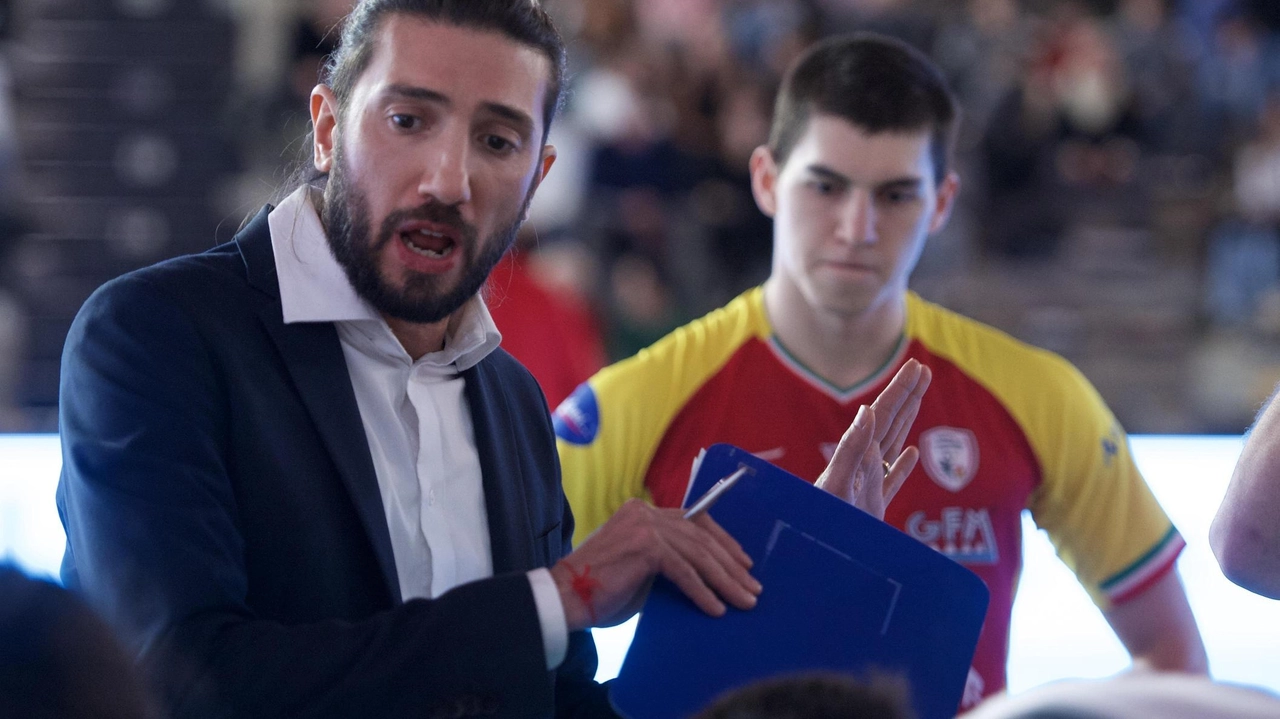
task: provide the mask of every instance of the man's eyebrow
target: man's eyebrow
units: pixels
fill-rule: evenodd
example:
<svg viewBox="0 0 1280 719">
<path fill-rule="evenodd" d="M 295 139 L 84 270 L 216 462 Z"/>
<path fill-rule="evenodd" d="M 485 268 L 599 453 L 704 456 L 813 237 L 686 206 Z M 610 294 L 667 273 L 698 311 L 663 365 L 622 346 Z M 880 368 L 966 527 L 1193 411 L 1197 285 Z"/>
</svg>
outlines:
<svg viewBox="0 0 1280 719">
<path fill-rule="evenodd" d="M 908 190 L 917 188 L 923 183 L 923 179 L 917 176 L 905 176 L 877 184 L 876 190 Z M 841 173 L 821 164 L 813 164 L 806 168 L 810 173 L 826 180 L 846 185 L 852 184 L 852 180 Z"/>
<path fill-rule="evenodd" d="M 811 174 L 816 175 L 824 179 L 844 184 L 850 184 L 851 180 L 844 175 L 830 168 L 820 164 L 811 164 L 806 168 Z"/>
<path fill-rule="evenodd" d="M 530 115 L 518 109 L 501 103 L 491 102 L 484 102 L 481 106 L 484 110 L 513 124 L 518 133 L 526 137 L 532 133 L 534 122 Z M 387 86 L 384 92 L 386 94 L 448 106 L 452 104 L 449 97 L 437 91 L 422 87 L 402 84 L 392 84 Z"/>
<path fill-rule="evenodd" d="M 400 84 L 390 84 L 384 91 L 385 94 L 393 95 L 440 104 L 447 105 L 451 104 L 450 99 L 445 95 L 437 91 L 422 87 Z"/>
<path fill-rule="evenodd" d="M 879 185 L 877 189 L 886 190 L 907 190 L 919 188 L 923 183 L 923 178 L 910 176 L 884 182 Z"/>
<path fill-rule="evenodd" d="M 534 125 L 533 119 L 526 113 L 518 109 L 500 103 L 486 102 L 481 105 L 487 111 L 511 123 L 522 137 L 528 137 L 532 132 Z"/>
</svg>

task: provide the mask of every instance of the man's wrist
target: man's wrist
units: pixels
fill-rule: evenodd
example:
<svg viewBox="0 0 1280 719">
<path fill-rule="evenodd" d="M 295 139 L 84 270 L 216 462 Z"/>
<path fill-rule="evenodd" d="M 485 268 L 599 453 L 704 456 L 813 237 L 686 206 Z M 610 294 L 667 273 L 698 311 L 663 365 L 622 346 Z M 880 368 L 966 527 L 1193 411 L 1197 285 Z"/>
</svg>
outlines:
<svg viewBox="0 0 1280 719">
<path fill-rule="evenodd" d="M 549 569 L 558 591 L 564 610 L 567 628 L 571 632 L 591 627 L 592 609 L 584 600 L 581 584 L 582 572 L 570 564 L 567 559 L 562 559 Z"/>
</svg>

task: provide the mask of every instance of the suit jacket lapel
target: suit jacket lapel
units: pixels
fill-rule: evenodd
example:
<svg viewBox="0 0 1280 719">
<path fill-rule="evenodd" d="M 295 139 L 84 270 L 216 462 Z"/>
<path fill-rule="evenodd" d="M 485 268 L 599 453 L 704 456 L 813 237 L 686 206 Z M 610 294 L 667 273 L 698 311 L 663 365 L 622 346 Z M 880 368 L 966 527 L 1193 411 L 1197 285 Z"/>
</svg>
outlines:
<svg viewBox="0 0 1280 719">
<path fill-rule="evenodd" d="M 267 221 L 268 206 L 236 238 L 251 285 L 269 296 L 258 308 L 259 316 L 282 356 L 298 392 L 324 442 L 347 489 L 372 545 L 390 594 L 397 603 L 402 601 L 389 531 L 368 443 L 336 329 L 332 323 L 306 323 L 284 324 L 274 260 Z"/>
<path fill-rule="evenodd" d="M 481 467 L 491 542 L 494 574 L 527 570 L 538 566 L 534 552 L 533 534 L 520 458 L 522 454 L 515 440 L 505 397 L 500 381 L 488 362 L 484 361 L 463 373 Z"/>
</svg>

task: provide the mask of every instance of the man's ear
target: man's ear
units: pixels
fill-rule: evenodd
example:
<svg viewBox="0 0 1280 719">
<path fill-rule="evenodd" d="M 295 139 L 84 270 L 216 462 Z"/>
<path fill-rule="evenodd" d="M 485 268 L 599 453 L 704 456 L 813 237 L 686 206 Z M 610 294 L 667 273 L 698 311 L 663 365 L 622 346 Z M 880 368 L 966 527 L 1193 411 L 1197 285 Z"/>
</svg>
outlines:
<svg viewBox="0 0 1280 719">
<path fill-rule="evenodd" d="M 545 178 L 557 158 L 557 151 L 554 145 L 546 144 L 543 148 L 532 179 L 529 193 L 532 196 Z M 529 213 L 529 207 L 526 206 L 521 222 L 527 221 Z"/>
<path fill-rule="evenodd" d="M 324 85 L 317 85 L 313 90 L 310 97 L 310 109 L 313 131 L 313 162 L 316 169 L 324 173 L 330 172 L 332 165 L 336 138 L 338 111 L 338 103 L 331 89 Z"/>
<path fill-rule="evenodd" d="M 936 233 L 945 226 L 950 216 L 960 189 L 960 179 L 957 173 L 952 170 L 938 187 L 934 215 L 929 228 L 929 234 Z"/>
<path fill-rule="evenodd" d="M 766 216 L 774 217 L 777 209 L 776 187 L 779 170 L 771 150 L 768 146 L 763 145 L 758 147 L 753 151 L 749 163 L 753 196 L 758 207 Z"/>
</svg>

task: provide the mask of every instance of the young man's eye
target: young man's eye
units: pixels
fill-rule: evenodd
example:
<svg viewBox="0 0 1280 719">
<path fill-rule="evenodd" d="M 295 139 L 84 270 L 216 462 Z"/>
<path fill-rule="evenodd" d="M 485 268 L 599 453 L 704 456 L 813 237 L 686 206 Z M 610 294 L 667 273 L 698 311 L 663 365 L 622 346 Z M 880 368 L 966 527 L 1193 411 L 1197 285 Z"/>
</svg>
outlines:
<svg viewBox="0 0 1280 719">
<path fill-rule="evenodd" d="M 492 151 L 500 153 L 509 152 L 515 148 L 515 144 L 498 135 L 486 135 L 483 139 L 484 144 Z"/>
<path fill-rule="evenodd" d="M 822 180 L 816 180 L 811 183 L 811 186 L 818 195 L 830 195 L 836 192 L 837 188 L 835 184 L 831 182 Z"/>
</svg>

